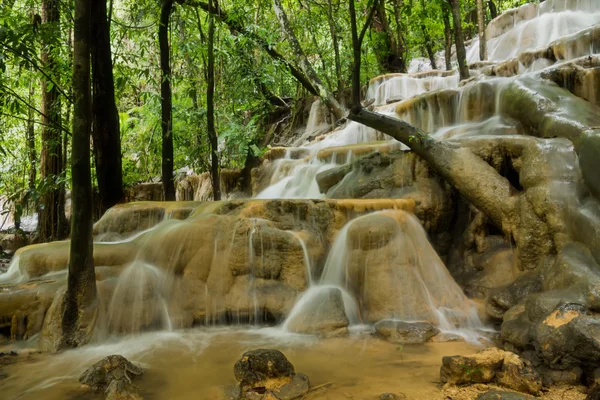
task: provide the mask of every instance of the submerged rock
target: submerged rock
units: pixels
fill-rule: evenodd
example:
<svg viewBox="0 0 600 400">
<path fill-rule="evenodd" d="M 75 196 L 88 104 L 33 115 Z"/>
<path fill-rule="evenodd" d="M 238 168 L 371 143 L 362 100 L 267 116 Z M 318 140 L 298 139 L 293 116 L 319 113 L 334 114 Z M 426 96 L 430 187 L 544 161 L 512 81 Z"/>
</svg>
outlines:
<svg viewBox="0 0 600 400">
<path fill-rule="evenodd" d="M 279 378 L 291 378 L 294 374 L 294 367 L 287 359 L 283 353 L 274 349 L 260 349 L 244 353 L 241 359 L 236 362 L 234 368 L 234 373 L 237 381 L 244 387 L 250 388 L 258 386 L 270 379 Z"/>
<path fill-rule="evenodd" d="M 397 394 L 393 393 L 383 393 L 377 398 L 380 400 L 399 400 L 406 399 L 406 395 L 405 395 L 402 393 Z"/>
<path fill-rule="evenodd" d="M 279 388 L 273 389 L 273 393 L 277 399 L 282 400 L 292 400 L 298 398 L 309 391 L 310 387 L 310 382 L 308 377 L 304 374 L 300 373 L 296 373 L 293 377 L 291 381 L 285 384 Z"/>
<path fill-rule="evenodd" d="M 413 344 L 424 343 L 441 332 L 431 324 L 426 322 L 412 322 L 412 323 L 394 320 L 383 320 L 375 323 L 375 331 L 378 336 L 392 343 L 407 344 Z"/>
<path fill-rule="evenodd" d="M 122 380 L 112 380 L 105 392 L 105 400 L 143 400 L 143 396 L 140 394 L 139 389 L 135 386 L 129 383 Z"/>
<path fill-rule="evenodd" d="M 248 399 L 265 400 L 269 399 L 288 400 L 299 398 L 308 392 L 310 388 L 309 378 L 301 373 L 295 373 L 293 365 L 287 359 L 283 353 L 274 349 L 259 349 L 244 353 L 241 359 L 237 361 L 234 367 L 234 375 L 239 383 L 234 392 L 233 399 Z"/>
<path fill-rule="evenodd" d="M 523 395 L 519 393 L 505 391 L 495 390 L 490 390 L 477 396 L 477 400 L 533 400 L 533 397 Z"/>
<path fill-rule="evenodd" d="M 95 391 L 104 391 L 107 400 L 125 399 L 128 400 L 139 400 L 143 398 L 139 392 L 139 389 L 132 384 L 132 380 L 143 374 L 142 368 L 130 362 L 124 357 L 120 355 L 111 355 L 99 361 L 86 370 L 79 378 L 79 382 L 89 387 Z"/>
</svg>

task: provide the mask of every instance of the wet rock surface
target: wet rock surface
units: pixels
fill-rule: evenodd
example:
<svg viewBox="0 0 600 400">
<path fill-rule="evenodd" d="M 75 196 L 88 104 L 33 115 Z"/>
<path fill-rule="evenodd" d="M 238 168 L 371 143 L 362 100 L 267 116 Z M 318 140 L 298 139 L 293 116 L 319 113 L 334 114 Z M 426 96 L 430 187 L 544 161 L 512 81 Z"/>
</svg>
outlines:
<svg viewBox="0 0 600 400">
<path fill-rule="evenodd" d="M 280 351 L 273 349 L 259 349 L 244 353 L 241 359 L 236 362 L 234 368 L 234 374 L 238 383 L 231 397 L 235 399 L 278 400 L 292 400 L 301 397 L 309 391 L 310 387 L 309 379 L 305 374 L 295 372 L 293 366 Z"/>
<path fill-rule="evenodd" d="M 384 393 L 377 397 L 378 400 L 402 400 L 406 399 L 406 395 L 405 395 L 402 393 L 397 393 L 399 394 L 393 393 Z"/>
<path fill-rule="evenodd" d="M 516 354 L 493 348 L 479 351 L 473 356 L 452 356 L 443 358 L 440 373 L 440 382 L 456 385 L 482 383 L 494 383 L 517 391 L 535 395 L 539 394 L 542 388 L 542 379 L 538 372 L 534 370 L 530 362 L 521 358 Z"/>
<path fill-rule="evenodd" d="M 119 399 L 134 400 L 141 400 L 143 398 L 138 388 L 132 384 L 132 381 L 143 374 L 142 368 L 132 363 L 122 356 L 118 355 L 111 355 L 99 361 L 86 370 L 79 378 L 80 383 L 89 387 L 96 392 L 104 392 L 106 400 L 115 400 Z"/>
<path fill-rule="evenodd" d="M 383 320 L 375 323 L 375 329 L 376 335 L 392 343 L 405 344 L 417 344 L 426 342 L 441 332 L 431 324 L 426 322 L 407 322 L 392 320 Z"/>
<path fill-rule="evenodd" d="M 477 400 L 532 400 L 536 398 L 529 396 L 518 393 L 498 390 L 490 390 L 477 396 Z"/>
</svg>

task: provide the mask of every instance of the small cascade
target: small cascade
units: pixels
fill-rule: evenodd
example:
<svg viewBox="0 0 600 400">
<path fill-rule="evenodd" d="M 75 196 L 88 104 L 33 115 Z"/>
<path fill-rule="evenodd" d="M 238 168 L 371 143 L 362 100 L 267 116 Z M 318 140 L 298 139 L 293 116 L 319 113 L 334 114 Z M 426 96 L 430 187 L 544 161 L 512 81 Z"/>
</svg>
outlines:
<svg viewBox="0 0 600 400">
<path fill-rule="evenodd" d="M 306 267 L 306 274 L 308 285 L 312 286 L 313 282 L 312 271 L 312 265 L 310 257 L 306 243 L 301 234 L 297 232 L 291 232 L 298 240 L 302 248 L 305 267 Z"/>
<path fill-rule="evenodd" d="M 371 84 L 368 90 L 368 95 L 375 100 L 375 105 L 378 106 L 384 105 L 390 102 L 396 102 L 413 97 L 420 94 L 433 91 L 458 87 L 459 80 L 459 76 L 455 74 L 444 76 L 435 76 L 423 77 L 413 76 L 406 74 L 400 74 L 390 77 L 382 82 L 376 81 Z"/>
<path fill-rule="evenodd" d="M 0 284 L 19 283 L 27 280 L 28 276 L 22 273 L 19 267 L 20 255 L 16 254 L 12 259 L 7 270 L 4 274 L 0 274 Z"/>
<path fill-rule="evenodd" d="M 172 330 L 172 324 L 169 312 L 169 303 L 172 298 L 171 292 L 172 280 L 164 271 L 150 264 L 140 261 L 135 261 L 125 268 L 116 281 L 114 291 L 108 307 L 107 318 L 107 331 L 111 334 L 134 334 L 150 330 Z"/>
<path fill-rule="evenodd" d="M 394 319 L 408 322 L 425 321 L 435 324 L 443 331 L 460 333 L 465 330 L 482 328 L 475 305 L 465 296 L 431 246 L 418 220 L 410 214 L 400 210 L 387 210 L 373 213 L 352 220 L 340 230 L 330 251 L 320 280 L 312 285 L 299 299 L 283 325 L 283 329 L 293 331 L 295 326 L 302 325 L 302 320 L 314 314 L 314 308 L 322 307 L 322 303 L 329 300 L 324 294 L 332 290 L 339 290 L 342 295 L 344 310 L 350 324 L 373 323 L 382 319 Z"/>
<path fill-rule="evenodd" d="M 534 3 L 527 4 L 492 21 L 487 28 L 488 38 L 487 44 L 488 60 L 493 61 L 502 61 L 516 57 L 522 53 L 547 47 L 556 40 L 575 33 L 600 23 L 600 8 L 598 2 L 591 0 L 547 0 L 539 5 Z M 467 59 L 469 63 L 479 62 L 479 41 L 476 37 L 467 50 Z"/>
</svg>

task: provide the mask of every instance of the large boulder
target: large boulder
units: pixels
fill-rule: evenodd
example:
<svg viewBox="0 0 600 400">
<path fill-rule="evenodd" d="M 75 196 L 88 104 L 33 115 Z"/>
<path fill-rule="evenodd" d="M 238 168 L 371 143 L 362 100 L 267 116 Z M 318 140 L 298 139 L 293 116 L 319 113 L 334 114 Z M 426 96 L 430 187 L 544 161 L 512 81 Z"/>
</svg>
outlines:
<svg viewBox="0 0 600 400">
<path fill-rule="evenodd" d="M 492 382 L 495 377 L 496 373 L 500 371 L 504 358 L 504 351 L 495 348 L 491 348 L 479 352 L 472 356 L 445 356 L 442 360 L 442 366 L 440 372 L 440 380 L 444 383 L 448 383 L 457 385 L 475 383 L 487 383 Z"/>
<path fill-rule="evenodd" d="M 521 392 L 537 395 L 542 388 L 542 380 L 540 375 L 532 366 L 530 362 L 521 358 L 515 354 L 510 352 L 505 352 L 503 362 L 501 369 L 496 375 L 496 382 L 501 385 Z"/>
<path fill-rule="evenodd" d="M 430 323 L 424 322 L 406 322 L 394 320 L 383 320 L 375 323 L 375 331 L 378 336 L 392 343 L 405 344 L 414 344 L 423 343 L 429 340 L 439 333 L 441 332 Z"/>
<path fill-rule="evenodd" d="M 531 294 L 542 290 L 542 278 L 537 271 L 531 271 L 522 275 L 514 282 L 504 287 L 493 290 L 486 299 L 485 307 L 486 315 L 494 320 L 502 320 L 505 313 L 514 306 Z"/>
<path fill-rule="evenodd" d="M 587 313 L 581 305 L 573 304 L 564 304 L 551 313 L 542 321 L 535 326 L 532 332 L 533 344 L 542 361 L 551 368 L 562 370 L 583 365 L 590 367 L 600 367 L 600 323 L 600 319 Z"/>
<path fill-rule="evenodd" d="M 265 400 L 269 399 L 290 400 L 301 397 L 309 391 L 310 383 L 306 375 L 299 373 L 295 373 L 293 365 L 287 359 L 284 354 L 277 350 L 271 349 L 259 349 L 244 353 L 241 359 L 237 361 L 234 367 L 234 374 L 238 384 L 234 392 L 234 399 L 248 399 Z"/>
</svg>

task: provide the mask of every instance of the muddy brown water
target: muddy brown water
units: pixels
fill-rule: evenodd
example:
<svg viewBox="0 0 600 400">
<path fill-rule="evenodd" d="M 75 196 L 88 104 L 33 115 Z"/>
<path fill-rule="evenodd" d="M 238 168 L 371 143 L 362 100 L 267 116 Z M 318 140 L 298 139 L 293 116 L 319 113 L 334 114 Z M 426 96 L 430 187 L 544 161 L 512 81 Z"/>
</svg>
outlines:
<svg viewBox="0 0 600 400">
<path fill-rule="evenodd" d="M 120 354 L 142 365 L 146 372 L 143 377 L 135 382 L 142 390 L 146 399 L 210 400 L 223 398 L 223 387 L 235 384 L 233 365 L 245 351 L 260 348 L 276 348 L 282 351 L 294 365 L 297 372 L 308 374 L 312 386 L 328 385 L 311 393 L 306 399 L 376 399 L 384 392 L 403 393 L 410 399 L 439 399 L 441 394 L 438 384 L 441 359 L 444 355 L 469 354 L 482 348 L 463 342 L 397 346 L 363 333 L 344 338 L 324 339 L 284 333 L 275 328 L 255 329 L 210 329 L 188 330 L 179 332 L 156 332 L 54 354 L 33 354 L 24 361 L 3 368 L 8 377 L 0 382 L 0 398 L 29 400 L 78 399 L 102 399 L 102 394 L 91 395 L 77 381 L 78 376 L 89 366 L 109 354 Z"/>
</svg>

